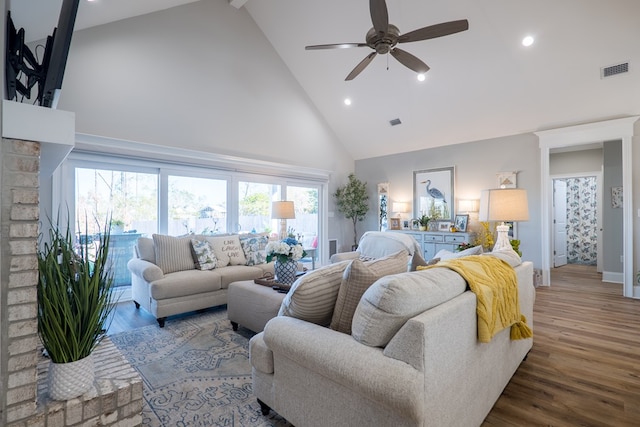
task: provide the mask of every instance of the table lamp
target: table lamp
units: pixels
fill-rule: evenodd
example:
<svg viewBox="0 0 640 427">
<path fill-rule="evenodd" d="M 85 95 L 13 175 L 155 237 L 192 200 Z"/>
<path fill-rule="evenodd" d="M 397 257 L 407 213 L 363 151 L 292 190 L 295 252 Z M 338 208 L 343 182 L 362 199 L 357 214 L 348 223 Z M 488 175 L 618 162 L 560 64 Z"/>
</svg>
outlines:
<svg viewBox="0 0 640 427">
<path fill-rule="evenodd" d="M 280 228 L 279 235 L 280 239 L 285 239 L 287 236 L 287 219 L 295 219 L 294 201 L 273 201 L 272 204 L 272 213 L 271 215 L 272 219 L 280 219 Z"/>
<path fill-rule="evenodd" d="M 497 189 L 483 190 L 481 194 L 479 217 L 479 221 L 499 221 L 502 223 L 497 226 L 498 235 L 493 251 L 513 251 L 508 236 L 509 226 L 505 222 L 525 221 L 529 220 L 527 195 L 526 190 L 510 188 L 508 189 Z"/>
</svg>

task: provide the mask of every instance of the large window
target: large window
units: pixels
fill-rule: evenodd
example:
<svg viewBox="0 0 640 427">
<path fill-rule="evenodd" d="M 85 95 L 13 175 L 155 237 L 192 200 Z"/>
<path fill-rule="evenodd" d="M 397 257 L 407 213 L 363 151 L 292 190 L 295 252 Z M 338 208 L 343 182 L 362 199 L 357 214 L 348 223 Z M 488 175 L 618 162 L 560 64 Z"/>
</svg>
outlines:
<svg viewBox="0 0 640 427">
<path fill-rule="evenodd" d="M 278 231 L 277 224 L 271 218 L 271 208 L 272 202 L 280 199 L 280 185 L 267 184 L 251 182 L 240 181 L 238 185 L 238 198 L 239 202 L 238 229 L 239 232 L 270 233 Z"/>
<path fill-rule="evenodd" d="M 168 235 L 199 234 L 210 234 L 227 232 L 227 189 L 227 184 L 225 180 L 169 175 L 168 180 Z"/>
<path fill-rule="evenodd" d="M 53 205 L 68 206 L 74 217 L 72 223 L 79 241 L 92 241 L 105 225 L 106 218 L 111 217 L 111 257 L 117 286 L 126 286 L 132 282 L 126 264 L 135 255 L 135 243 L 140 236 L 150 237 L 155 233 L 178 236 L 188 234 L 211 234 L 233 232 L 245 233 L 252 232 L 267 233 L 275 240 L 279 230 L 279 220 L 271 218 L 272 201 L 293 200 L 297 218 L 288 220 L 289 231 L 303 243 L 304 247 L 310 249 L 310 256 L 303 261 L 310 266 L 318 259 L 320 229 L 319 208 L 322 183 L 299 180 L 294 182 L 275 176 L 175 164 L 162 161 L 129 159 L 84 153 L 72 153 L 64 164 L 60 177 L 61 197 L 52 199 Z"/>
<path fill-rule="evenodd" d="M 110 216 L 117 232 L 121 233 L 125 231 L 149 234 L 157 232 L 158 226 L 157 210 L 158 202 L 158 184 L 157 175 L 153 174 L 101 169 L 83 168 L 77 167 L 75 171 L 75 177 L 76 189 L 75 194 L 76 220 L 78 232 L 93 234 L 99 232 L 99 228 L 103 228 L 105 219 Z"/>
</svg>

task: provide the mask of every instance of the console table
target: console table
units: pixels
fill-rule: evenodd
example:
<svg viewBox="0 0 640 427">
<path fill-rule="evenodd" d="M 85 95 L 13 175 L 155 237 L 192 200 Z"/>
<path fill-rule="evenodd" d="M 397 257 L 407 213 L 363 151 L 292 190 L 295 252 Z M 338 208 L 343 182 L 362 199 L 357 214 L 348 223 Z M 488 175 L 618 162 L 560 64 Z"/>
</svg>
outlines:
<svg viewBox="0 0 640 427">
<path fill-rule="evenodd" d="M 439 250 L 445 249 L 454 252 L 461 243 L 471 243 L 474 237 L 474 233 L 468 232 L 437 232 L 429 231 L 407 230 L 389 230 L 389 231 L 408 234 L 415 238 L 416 240 L 421 246 L 423 250 L 423 256 L 425 260 L 431 260 Z"/>
</svg>

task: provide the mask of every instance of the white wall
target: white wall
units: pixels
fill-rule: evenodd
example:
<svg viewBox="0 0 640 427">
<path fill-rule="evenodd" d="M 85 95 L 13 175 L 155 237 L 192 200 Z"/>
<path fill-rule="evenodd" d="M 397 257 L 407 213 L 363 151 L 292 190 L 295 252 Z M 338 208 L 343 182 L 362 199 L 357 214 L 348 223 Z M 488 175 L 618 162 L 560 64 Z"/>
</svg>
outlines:
<svg viewBox="0 0 640 427">
<path fill-rule="evenodd" d="M 207 0 L 80 31 L 74 33 L 58 109 L 76 112 L 76 132 L 120 139 L 318 168 L 331 171 L 330 193 L 344 183 L 349 172 L 353 171 L 353 160 L 342 146 L 247 12 L 230 6 L 227 0 Z M 340 238 L 348 223 L 329 218 L 329 238 Z M 333 210 L 333 201 L 330 197 L 329 211 Z"/>
<path fill-rule="evenodd" d="M 359 230 L 374 230 L 377 226 L 377 204 L 376 195 L 378 182 L 390 182 L 390 200 L 400 202 L 413 202 L 413 171 L 451 166 L 455 166 L 455 199 L 479 199 L 481 190 L 498 187 L 498 180 L 496 174 L 500 172 L 517 171 L 517 186 L 528 190 L 530 221 L 518 223 L 517 228 L 524 259 L 532 261 L 537 269 L 541 264 L 541 249 L 539 236 L 541 227 L 540 194 L 540 172 L 538 138 L 531 133 L 472 142 L 452 146 L 448 146 L 362 160 L 357 160 L 355 170 L 359 179 L 367 182 L 370 196 L 371 209 L 365 221 L 359 225 Z"/>
</svg>

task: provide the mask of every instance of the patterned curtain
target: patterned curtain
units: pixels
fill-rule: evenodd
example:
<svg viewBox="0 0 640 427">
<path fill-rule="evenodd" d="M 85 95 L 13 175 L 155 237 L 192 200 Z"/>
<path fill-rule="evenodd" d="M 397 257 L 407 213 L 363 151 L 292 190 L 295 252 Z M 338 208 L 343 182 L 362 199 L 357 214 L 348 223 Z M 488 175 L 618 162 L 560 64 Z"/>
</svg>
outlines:
<svg viewBox="0 0 640 427">
<path fill-rule="evenodd" d="M 583 177 L 579 178 L 571 178 L 566 180 L 567 186 L 567 263 L 580 264 L 596 265 L 597 259 L 597 223 L 596 210 L 597 204 L 596 181 L 596 177 Z"/>
</svg>

